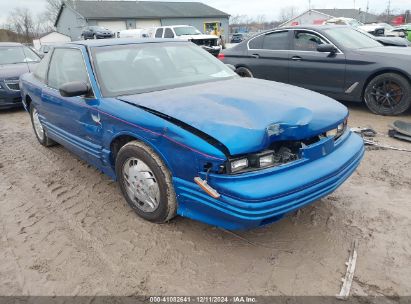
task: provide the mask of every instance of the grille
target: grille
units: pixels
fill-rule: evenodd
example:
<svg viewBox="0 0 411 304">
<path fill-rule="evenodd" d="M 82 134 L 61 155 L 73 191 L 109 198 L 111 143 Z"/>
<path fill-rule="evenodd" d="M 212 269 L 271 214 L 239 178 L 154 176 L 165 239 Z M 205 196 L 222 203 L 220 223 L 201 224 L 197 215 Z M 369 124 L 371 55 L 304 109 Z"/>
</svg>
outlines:
<svg viewBox="0 0 411 304">
<path fill-rule="evenodd" d="M 202 46 L 209 46 L 207 47 L 217 46 L 217 39 L 194 39 L 191 41 L 197 45 Z"/>
<path fill-rule="evenodd" d="M 20 82 L 6 82 L 5 84 L 9 90 L 18 91 L 20 90 L 19 83 Z"/>
</svg>

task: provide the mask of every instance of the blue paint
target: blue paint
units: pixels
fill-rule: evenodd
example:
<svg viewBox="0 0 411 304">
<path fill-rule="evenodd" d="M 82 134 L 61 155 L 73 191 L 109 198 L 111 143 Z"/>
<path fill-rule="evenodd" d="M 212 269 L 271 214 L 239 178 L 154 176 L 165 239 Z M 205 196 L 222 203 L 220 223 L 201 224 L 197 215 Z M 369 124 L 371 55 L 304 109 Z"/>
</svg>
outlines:
<svg viewBox="0 0 411 304">
<path fill-rule="evenodd" d="M 332 192 L 351 175 L 361 160 L 364 150 L 361 138 L 347 130 L 337 142 L 330 138 L 324 138 L 318 142 L 301 149 L 299 160 L 284 165 L 236 175 L 218 174 L 217 169 L 226 162 L 227 157 L 265 150 L 272 142 L 283 140 L 299 140 L 318 135 L 333 128 L 346 119 L 348 112 L 344 106 L 325 96 L 306 90 L 283 84 L 253 79 L 234 79 L 116 98 L 103 98 L 94 75 L 87 48 L 116 43 L 99 41 L 67 45 L 82 50 L 95 98 L 87 99 L 78 97 L 64 98 L 55 90 L 49 88 L 31 74 L 26 74 L 21 77 L 23 99 L 29 96 L 37 108 L 48 135 L 112 178 L 116 179 L 113 155 L 111 149 L 112 142 L 120 136 L 131 136 L 151 146 L 165 162 L 172 175 L 177 198 L 179 215 L 228 229 L 247 229 L 268 224 L 280 219 L 286 214 L 318 199 Z M 196 175 L 206 179 L 205 164 L 209 164 L 213 167 L 208 177 L 208 183 L 222 195 L 219 199 L 213 199 L 200 189 L 193 180 Z M 217 140 L 228 149 L 221 149 L 188 128 L 184 128 L 178 121 L 195 128 Z M 164 117 L 148 112 L 145 108 L 162 113 Z"/>
</svg>

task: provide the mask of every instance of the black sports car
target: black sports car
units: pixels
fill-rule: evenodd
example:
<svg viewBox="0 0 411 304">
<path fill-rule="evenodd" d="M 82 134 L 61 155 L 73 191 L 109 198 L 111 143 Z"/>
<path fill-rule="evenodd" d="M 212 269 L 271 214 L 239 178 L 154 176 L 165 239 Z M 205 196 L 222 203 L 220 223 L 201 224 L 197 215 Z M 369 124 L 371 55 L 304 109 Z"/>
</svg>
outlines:
<svg viewBox="0 0 411 304">
<path fill-rule="evenodd" d="M 325 25 L 327 26 L 313 26 L 282 28 L 266 31 L 246 40 L 230 49 L 224 50 L 218 57 L 226 63 L 234 65 L 238 74 L 244 77 L 255 77 L 292 84 L 322 93 L 336 99 L 350 101 L 364 101 L 372 112 L 383 115 L 394 115 L 401 114 L 411 106 L 411 48 L 407 47 L 402 48 L 385 46 L 365 34 L 347 26 Z"/>
</svg>

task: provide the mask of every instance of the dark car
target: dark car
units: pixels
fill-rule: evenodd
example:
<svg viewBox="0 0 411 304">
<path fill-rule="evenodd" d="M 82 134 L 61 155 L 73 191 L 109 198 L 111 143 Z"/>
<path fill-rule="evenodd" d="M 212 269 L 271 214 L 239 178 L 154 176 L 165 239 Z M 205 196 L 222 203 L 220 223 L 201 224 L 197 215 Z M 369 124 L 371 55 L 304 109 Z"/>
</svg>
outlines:
<svg viewBox="0 0 411 304">
<path fill-rule="evenodd" d="M 166 222 L 177 214 L 228 229 L 243 229 L 266 225 L 281 219 L 284 215 L 329 194 L 342 184 L 356 169 L 364 153 L 363 140 L 347 127 L 348 110 L 345 106 L 323 95 L 297 87 L 256 79 L 241 78 L 228 67 L 204 50 L 187 41 L 172 39 L 144 39 L 138 40 L 109 39 L 102 41 L 77 42 L 56 47 L 46 56 L 33 73 L 24 74 L 21 78 L 25 107 L 30 113 L 34 131 L 40 144 L 48 146 L 57 141 L 117 181 L 126 200 L 139 216 L 154 222 Z"/>
<path fill-rule="evenodd" d="M 242 42 L 245 38 L 244 34 L 240 33 L 236 33 L 234 34 L 233 34 L 230 42 L 233 43 L 238 43 Z"/>
<path fill-rule="evenodd" d="M 19 79 L 20 75 L 31 71 L 36 63 L 40 61 L 40 57 L 29 48 L 18 43 L 0 43 L 0 109 L 6 109 L 20 107 L 22 106 L 19 84 Z"/>
<path fill-rule="evenodd" d="M 372 112 L 383 115 L 394 115 L 401 114 L 409 108 L 411 103 L 411 48 L 406 48 L 385 46 L 361 32 L 348 26 L 325 25 L 274 29 L 257 35 L 224 52 L 218 57 L 226 63 L 234 65 L 239 76 L 260 78 L 292 84 L 319 92 L 339 100 L 365 102 Z"/>
<path fill-rule="evenodd" d="M 99 26 L 89 26 L 84 29 L 81 35 L 81 36 L 84 40 L 91 39 L 102 39 L 111 38 L 115 37 L 115 33 L 110 30 L 106 28 Z"/>
</svg>

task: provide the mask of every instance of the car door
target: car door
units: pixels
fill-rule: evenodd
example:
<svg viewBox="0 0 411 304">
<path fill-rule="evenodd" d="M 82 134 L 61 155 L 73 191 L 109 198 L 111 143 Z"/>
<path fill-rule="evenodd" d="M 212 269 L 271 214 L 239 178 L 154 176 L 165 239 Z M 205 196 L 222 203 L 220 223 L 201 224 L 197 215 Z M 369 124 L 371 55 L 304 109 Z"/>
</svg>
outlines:
<svg viewBox="0 0 411 304">
<path fill-rule="evenodd" d="M 63 84 L 75 81 L 81 81 L 87 83 L 91 87 L 89 75 L 90 67 L 87 67 L 84 55 L 86 51 L 83 47 L 79 48 L 75 47 L 67 48 L 62 47 L 54 49 L 50 62 L 47 79 L 47 85 L 43 88 L 42 97 L 43 112 L 46 119 L 46 126 L 52 138 L 56 137 L 57 141 L 65 145 L 73 150 L 81 156 L 93 163 L 98 163 L 100 160 L 100 155 L 102 148 L 102 137 L 103 133 L 98 110 L 99 100 L 95 98 L 92 88 L 89 96 L 66 97 L 61 96 L 59 89 Z"/>
<path fill-rule="evenodd" d="M 260 35 L 252 39 L 248 42 L 247 59 L 247 64 L 251 71 L 254 77 L 275 81 L 287 83 L 289 79 L 288 72 L 289 65 L 288 54 L 290 46 L 289 30 L 279 30 Z"/>
<path fill-rule="evenodd" d="M 317 47 L 322 44 L 331 44 L 331 42 L 322 35 L 314 31 L 308 30 L 294 30 L 292 33 L 292 49 L 289 54 L 290 59 L 289 74 L 290 84 L 298 86 L 319 92 L 328 95 L 332 97 L 340 95 L 344 92 L 346 64 L 346 57 L 339 49 L 335 54 L 321 52 L 317 51 Z"/>
</svg>

